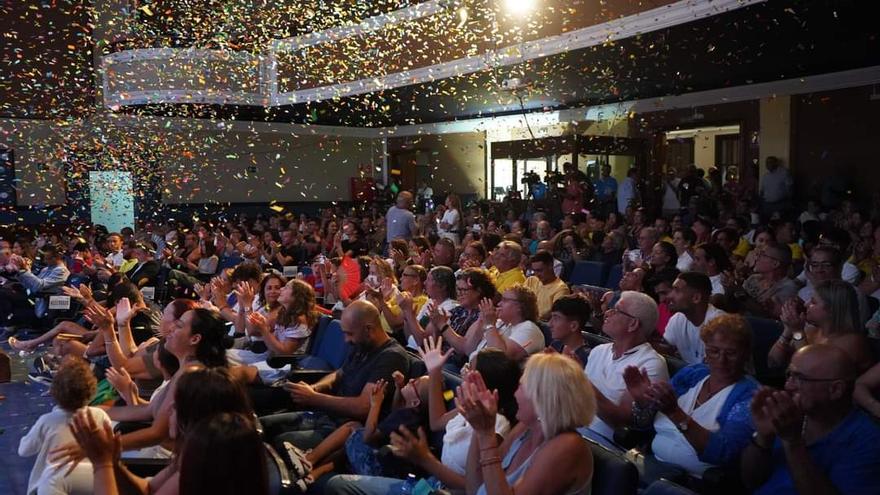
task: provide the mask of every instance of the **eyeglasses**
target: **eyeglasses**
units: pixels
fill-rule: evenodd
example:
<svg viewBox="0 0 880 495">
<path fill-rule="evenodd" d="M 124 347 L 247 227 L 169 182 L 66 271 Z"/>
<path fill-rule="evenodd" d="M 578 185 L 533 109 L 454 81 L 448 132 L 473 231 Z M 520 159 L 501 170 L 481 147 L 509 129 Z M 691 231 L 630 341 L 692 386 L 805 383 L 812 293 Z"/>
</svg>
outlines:
<svg viewBox="0 0 880 495">
<path fill-rule="evenodd" d="M 819 378 L 809 377 L 799 372 L 795 371 L 788 369 L 790 370 L 786 370 L 785 375 L 786 381 L 793 380 L 799 383 L 803 383 L 805 382 L 809 383 L 814 382 L 829 382 L 842 380 L 843 381 L 849 381 L 849 379 L 840 377 L 836 378 Z"/>
<path fill-rule="evenodd" d="M 780 261 L 780 259 L 769 255 L 763 252 L 758 255 L 759 258 L 767 258 L 776 261 Z"/>
<path fill-rule="evenodd" d="M 616 306 L 614 307 L 609 308 L 605 311 L 606 317 L 611 315 L 615 313 L 618 313 L 628 317 L 635 320 L 639 319 L 635 316 L 631 314 L 621 310 L 617 307 Z"/>
<path fill-rule="evenodd" d="M 740 355 L 740 351 L 735 349 L 722 349 L 712 346 L 706 346 L 705 351 L 706 357 L 716 359 L 722 356 L 726 359 L 730 360 L 734 360 Z"/>
<path fill-rule="evenodd" d="M 456 290 L 456 292 L 460 293 L 464 293 L 472 291 L 476 290 L 475 289 L 470 287 L 458 287 L 457 285 Z"/>
<path fill-rule="evenodd" d="M 830 262 L 811 262 L 807 264 L 810 268 L 811 269 L 829 269 L 833 267 L 833 264 Z"/>
</svg>

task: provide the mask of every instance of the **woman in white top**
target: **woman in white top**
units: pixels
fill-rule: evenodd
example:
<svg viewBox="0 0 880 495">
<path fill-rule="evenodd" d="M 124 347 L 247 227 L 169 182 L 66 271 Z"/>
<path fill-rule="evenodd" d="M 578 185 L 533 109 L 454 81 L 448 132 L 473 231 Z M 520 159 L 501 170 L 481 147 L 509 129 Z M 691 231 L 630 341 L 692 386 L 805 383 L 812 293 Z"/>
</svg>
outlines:
<svg viewBox="0 0 880 495">
<path fill-rule="evenodd" d="M 539 352 L 545 348 L 544 335 L 534 321 L 538 319 L 537 299 L 535 293 L 527 287 L 519 285 L 504 291 L 497 309 L 491 299 L 484 299 L 480 304 L 480 315 L 463 336 L 452 330 L 447 326 L 441 333 L 456 351 L 471 358 L 484 347 L 493 347 L 502 350 L 510 358 L 518 362 L 524 362 L 529 355 Z"/>
<path fill-rule="evenodd" d="M 50 392 L 57 405 L 49 412 L 41 416 L 21 440 L 18 449 L 18 454 L 23 457 L 37 455 L 28 483 L 28 493 L 49 494 L 91 494 L 93 489 L 92 465 L 88 461 L 78 464 L 69 474 L 67 467 L 48 460 L 50 451 L 60 446 L 73 442 L 74 438 L 69 425 L 71 419 L 77 411 L 86 411 L 99 426 L 111 421 L 102 409 L 88 406 L 89 401 L 95 394 L 97 383 L 88 363 L 80 358 L 68 355 L 64 360 L 53 381 Z"/>
<path fill-rule="evenodd" d="M 661 476 L 670 477 L 681 471 L 700 478 L 707 468 L 732 462 L 748 444 L 754 430 L 749 406 L 758 386 L 757 382 L 746 374 L 746 364 L 750 361 L 752 334 L 747 321 L 740 315 L 726 314 L 717 317 L 702 327 L 699 334 L 706 348 L 705 363 L 695 364 L 682 369 L 672 377 L 671 383 L 663 382 L 651 383 L 645 371 L 630 366 L 623 372 L 628 392 L 633 398 L 634 423 L 645 427 L 651 424 L 657 433 L 652 444 L 652 455 L 646 458 L 646 484 Z"/>
<path fill-rule="evenodd" d="M 456 292 L 456 278 L 450 267 L 436 266 L 428 274 L 425 285 L 425 291 L 429 299 L 421 308 L 416 308 L 413 297 L 407 292 L 402 293 L 398 298 L 398 304 L 402 311 L 404 331 L 408 338 L 407 347 L 417 350 L 423 343 L 424 338 L 430 334 L 429 325 L 431 312 L 436 309 L 447 315 L 460 304 L 455 298 Z"/>
<path fill-rule="evenodd" d="M 247 325 L 250 333 L 258 334 L 265 345 L 265 351 L 257 353 L 251 350 L 229 349 L 226 354 L 232 363 L 253 364 L 265 361 L 270 354 L 287 355 L 305 352 L 306 345 L 312 329 L 317 322 L 319 316 L 315 309 L 315 295 L 310 285 L 301 280 L 295 279 L 286 284 L 278 296 L 278 302 L 281 306 L 276 318 L 267 317 L 259 312 L 249 313 Z"/>
<path fill-rule="evenodd" d="M 460 241 L 461 219 L 461 202 L 457 195 L 453 194 L 449 194 L 446 199 L 445 203 L 446 209 L 442 217 L 439 222 L 438 229 L 438 236 L 452 240 L 457 247 Z"/>
</svg>

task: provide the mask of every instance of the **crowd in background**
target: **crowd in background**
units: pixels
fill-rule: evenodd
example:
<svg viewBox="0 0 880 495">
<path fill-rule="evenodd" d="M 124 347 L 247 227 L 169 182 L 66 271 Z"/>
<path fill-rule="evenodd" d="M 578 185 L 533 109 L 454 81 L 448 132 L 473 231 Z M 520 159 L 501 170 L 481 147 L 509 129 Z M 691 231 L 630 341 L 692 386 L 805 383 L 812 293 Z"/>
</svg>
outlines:
<svg viewBox="0 0 880 495">
<path fill-rule="evenodd" d="M 740 489 L 762 493 L 877 493 L 880 489 L 880 364 L 880 209 L 865 210 L 850 197 L 794 199 L 788 171 L 772 158 L 754 196 L 693 166 L 664 178 L 660 205 L 646 205 L 637 170 L 618 184 L 605 167 L 595 182 L 568 164 L 559 191 L 562 210 L 540 208 L 541 200 L 462 203 L 457 194 L 438 195 L 429 187 L 399 193 L 393 205 L 326 206 L 316 216 L 285 214 L 234 217 L 219 209 L 205 218 L 168 220 L 110 233 L 99 225 L 19 228 L 0 239 L 0 314 L 11 348 L 35 359 L 31 379 L 49 384 L 58 407 L 39 420 L 21 442 L 20 455 L 37 455 L 28 489 L 44 493 L 269 493 L 264 442 L 281 454 L 299 490 L 329 493 L 411 493 L 414 488 L 470 493 L 590 493 L 594 445 L 637 459 L 642 484 L 666 477 L 706 493 Z M 336 369 L 313 381 L 300 373 L 328 322 L 339 323 L 346 356 Z M 144 458 L 173 459 L 158 475 L 146 480 L 130 472 L 125 463 Z M 723 472 L 725 487 L 712 483 Z"/>
</svg>

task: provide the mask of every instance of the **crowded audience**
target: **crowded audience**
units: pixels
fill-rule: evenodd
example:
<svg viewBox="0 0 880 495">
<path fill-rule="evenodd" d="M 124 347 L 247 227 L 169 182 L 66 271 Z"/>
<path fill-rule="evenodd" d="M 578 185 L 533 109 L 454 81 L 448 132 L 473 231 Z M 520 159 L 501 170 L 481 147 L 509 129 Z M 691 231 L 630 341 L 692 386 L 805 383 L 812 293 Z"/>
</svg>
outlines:
<svg viewBox="0 0 880 495">
<path fill-rule="evenodd" d="M 701 493 L 880 493 L 880 363 L 880 220 L 848 198 L 835 205 L 794 201 L 786 168 L 768 159 L 768 174 L 750 202 L 706 182 L 695 167 L 668 175 L 655 209 L 635 168 L 618 183 L 606 166 L 594 182 L 566 163 L 561 205 L 535 200 L 477 201 L 424 184 L 417 194 L 400 190 L 393 205 L 331 205 L 310 214 L 216 215 L 143 223 L 119 233 L 97 225 L 18 226 L 0 233 L 0 320 L 9 348 L 31 363 L 30 380 L 48 385 L 57 407 L 39 419 L 20 442 L 19 455 L 37 455 L 27 488 L 36 493 L 269 493 L 273 470 L 283 469 L 297 492 L 379 494 L 445 491 L 471 494 L 533 493 L 588 494 L 597 471 L 594 452 L 636 460 L 641 485 L 666 477 Z M 152 479 L 133 474 L 143 459 L 165 462 Z M 210 472 L 228 473 L 220 483 Z"/>
</svg>

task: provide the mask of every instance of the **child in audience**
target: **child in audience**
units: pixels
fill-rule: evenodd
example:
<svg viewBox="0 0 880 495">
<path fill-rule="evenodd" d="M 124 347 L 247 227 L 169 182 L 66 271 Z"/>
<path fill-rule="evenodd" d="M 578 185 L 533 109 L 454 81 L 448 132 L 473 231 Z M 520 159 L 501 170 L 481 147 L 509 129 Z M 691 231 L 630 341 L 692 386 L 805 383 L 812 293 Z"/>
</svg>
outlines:
<svg viewBox="0 0 880 495">
<path fill-rule="evenodd" d="M 415 428 L 427 423 L 427 412 L 428 376 L 422 376 L 411 380 L 407 383 L 404 376 L 398 371 L 393 374 L 395 390 L 392 405 L 392 412 L 380 422 L 380 416 L 385 400 L 387 384 L 384 380 L 377 381 L 373 386 L 370 398 L 370 408 L 365 425 L 355 421 L 348 422 L 339 428 L 316 447 L 304 456 L 314 468 L 309 476 L 314 480 L 331 471 L 338 465 L 338 461 L 346 459 L 353 472 L 360 475 L 383 475 L 383 467 L 377 454 L 375 448 L 388 443 L 390 434 L 403 425 Z"/>
<path fill-rule="evenodd" d="M 91 494 L 93 490 L 92 464 L 86 459 L 68 472 L 67 466 L 61 466 L 48 460 L 49 453 L 55 448 L 75 441 L 69 426 L 70 420 L 79 409 L 87 412 L 99 426 L 111 421 L 102 409 L 87 406 L 96 392 L 97 382 L 87 362 L 81 358 L 73 356 L 65 357 L 54 378 L 50 392 L 57 405 L 51 411 L 41 416 L 20 442 L 18 452 L 19 456 L 28 456 L 37 455 L 28 483 L 28 493 L 79 494 Z"/>
</svg>

